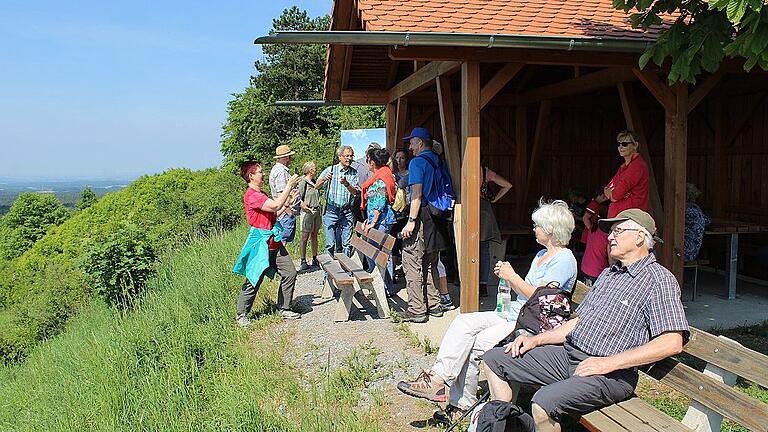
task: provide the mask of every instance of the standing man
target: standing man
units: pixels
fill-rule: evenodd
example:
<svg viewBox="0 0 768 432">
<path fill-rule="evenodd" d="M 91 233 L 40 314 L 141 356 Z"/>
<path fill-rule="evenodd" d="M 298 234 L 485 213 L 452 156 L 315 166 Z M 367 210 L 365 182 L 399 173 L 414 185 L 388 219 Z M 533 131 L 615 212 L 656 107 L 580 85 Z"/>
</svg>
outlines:
<svg viewBox="0 0 768 432">
<path fill-rule="evenodd" d="M 408 144 L 413 156 L 409 165 L 409 186 L 411 191 L 409 217 L 401 232 L 403 239 L 402 258 L 408 296 L 408 308 L 402 315 L 403 322 L 425 323 L 430 315 L 439 317 L 443 315 L 438 292 L 437 270 L 439 250 L 444 247 L 445 240 L 436 228 L 427 206 L 427 198 L 430 194 L 434 185 L 435 169 L 440 163 L 439 157 L 432 151 L 433 142 L 429 131 L 424 128 L 416 127 L 409 136 L 403 138 Z"/>
<path fill-rule="evenodd" d="M 326 250 L 329 255 L 333 257 L 334 250 L 345 253 L 349 257 L 352 253 L 350 243 L 355 221 L 352 209 L 355 197 L 360 191 L 357 172 L 351 165 L 354 159 L 354 150 L 349 146 L 340 146 L 336 152 L 339 163 L 325 169 L 319 177 L 316 183 L 316 188 L 321 188 L 323 184 L 328 183 L 326 197 L 326 210 L 324 218 L 324 223 L 326 231 Z"/>
<path fill-rule="evenodd" d="M 277 161 L 270 171 L 269 181 L 271 192 L 273 199 L 277 199 L 286 187 L 291 176 L 288 168 L 295 152 L 292 151 L 288 145 L 279 145 L 276 150 L 276 154 L 274 157 Z M 294 239 L 295 235 L 296 217 L 300 208 L 300 200 L 297 196 L 294 200 L 285 203 L 282 211 L 278 212 L 278 220 L 283 228 L 283 232 L 282 236 L 285 243 L 291 243 Z"/>
</svg>

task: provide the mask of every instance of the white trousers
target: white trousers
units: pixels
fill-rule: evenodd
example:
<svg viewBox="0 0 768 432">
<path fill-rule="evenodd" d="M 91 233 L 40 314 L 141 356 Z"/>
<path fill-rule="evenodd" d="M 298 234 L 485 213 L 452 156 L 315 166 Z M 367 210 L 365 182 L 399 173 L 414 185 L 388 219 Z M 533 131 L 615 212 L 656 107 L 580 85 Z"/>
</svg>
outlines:
<svg viewBox="0 0 768 432">
<path fill-rule="evenodd" d="M 480 356 L 497 344 L 514 330 L 516 321 L 508 322 L 493 311 L 459 314 L 452 322 L 442 340 L 432 372 L 441 378 L 450 388 L 448 403 L 463 409 L 467 409 L 477 401 L 477 393 L 480 370 Z"/>
</svg>

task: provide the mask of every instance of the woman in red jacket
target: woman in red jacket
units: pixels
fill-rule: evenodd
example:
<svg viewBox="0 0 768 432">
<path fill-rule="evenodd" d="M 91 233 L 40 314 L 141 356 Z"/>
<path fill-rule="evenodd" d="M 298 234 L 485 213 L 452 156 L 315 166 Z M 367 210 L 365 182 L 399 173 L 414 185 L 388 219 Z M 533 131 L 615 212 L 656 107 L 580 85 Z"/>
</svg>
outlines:
<svg viewBox="0 0 768 432">
<path fill-rule="evenodd" d="M 604 194 L 611 202 L 608 211 L 608 218 L 614 217 L 623 210 L 636 208 L 649 212 L 649 171 L 646 163 L 638 152 L 639 144 L 633 132 L 629 130 L 624 130 L 618 134 L 617 138 L 619 155 L 624 158 L 624 162 L 619 168 L 617 172 L 604 189 Z"/>
</svg>

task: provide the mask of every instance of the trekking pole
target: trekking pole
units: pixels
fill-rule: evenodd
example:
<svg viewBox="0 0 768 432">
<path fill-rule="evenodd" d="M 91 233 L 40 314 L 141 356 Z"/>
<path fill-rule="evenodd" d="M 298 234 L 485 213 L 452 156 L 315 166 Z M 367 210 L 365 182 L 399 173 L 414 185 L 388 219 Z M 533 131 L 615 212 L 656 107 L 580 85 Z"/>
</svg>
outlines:
<svg viewBox="0 0 768 432">
<path fill-rule="evenodd" d="M 480 404 L 486 401 L 490 396 L 490 391 L 488 391 L 480 398 L 468 409 L 452 424 L 447 428 L 445 432 L 451 432 L 456 426 L 462 422 L 467 415 L 471 414 L 476 407 Z"/>
</svg>

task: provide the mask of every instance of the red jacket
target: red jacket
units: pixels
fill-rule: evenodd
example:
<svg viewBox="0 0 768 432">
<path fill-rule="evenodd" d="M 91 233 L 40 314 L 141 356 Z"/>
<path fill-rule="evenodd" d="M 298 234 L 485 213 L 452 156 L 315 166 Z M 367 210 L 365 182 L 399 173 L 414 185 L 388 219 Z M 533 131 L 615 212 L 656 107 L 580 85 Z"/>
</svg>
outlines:
<svg viewBox="0 0 768 432">
<path fill-rule="evenodd" d="M 612 218 L 622 211 L 631 208 L 637 208 L 647 212 L 649 211 L 649 174 L 647 164 L 639 154 L 635 154 L 628 165 L 622 163 L 617 172 L 606 187 L 613 187 L 612 198 L 608 211 L 608 218 Z"/>
</svg>

